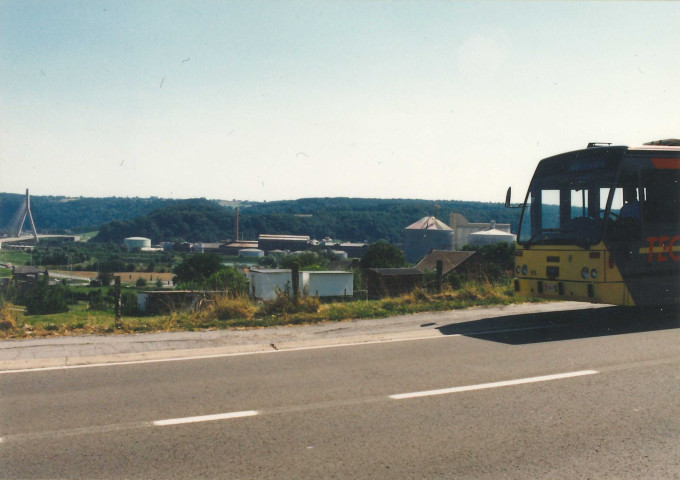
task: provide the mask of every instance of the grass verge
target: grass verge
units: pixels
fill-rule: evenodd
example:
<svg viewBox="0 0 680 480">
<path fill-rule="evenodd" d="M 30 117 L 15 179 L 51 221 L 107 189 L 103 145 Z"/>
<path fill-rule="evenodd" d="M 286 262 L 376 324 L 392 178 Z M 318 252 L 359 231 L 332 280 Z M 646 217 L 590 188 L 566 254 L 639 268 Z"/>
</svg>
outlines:
<svg viewBox="0 0 680 480">
<path fill-rule="evenodd" d="M 505 305 L 538 300 L 515 297 L 511 286 L 473 283 L 469 283 L 456 290 L 445 290 L 440 293 L 429 293 L 419 289 L 403 296 L 374 300 L 357 300 L 323 303 L 316 297 L 305 297 L 296 301 L 280 295 L 273 301 L 255 304 L 246 296 L 215 296 L 198 311 L 175 311 L 165 315 L 149 316 L 124 316 L 117 325 L 112 312 L 88 310 L 86 305 L 77 305 L 67 313 L 48 315 L 37 315 L 27 316 L 8 303 L 0 304 L 0 339 L 25 338 L 58 335 L 111 334 L 239 328 L 261 328 L 273 326 L 308 324 L 324 322 L 378 318 L 432 311 L 443 311 L 473 307 Z"/>
</svg>

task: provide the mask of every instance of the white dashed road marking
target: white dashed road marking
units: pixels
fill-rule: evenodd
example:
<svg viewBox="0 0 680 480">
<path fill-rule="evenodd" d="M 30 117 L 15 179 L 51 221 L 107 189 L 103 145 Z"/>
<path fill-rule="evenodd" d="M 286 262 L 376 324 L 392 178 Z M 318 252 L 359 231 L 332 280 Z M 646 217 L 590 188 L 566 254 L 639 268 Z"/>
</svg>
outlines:
<svg viewBox="0 0 680 480">
<path fill-rule="evenodd" d="M 389 398 L 396 400 L 431 396 L 448 394 L 487 389 L 524 384 L 541 382 L 596 374 L 600 372 L 594 370 L 580 371 L 549 375 L 489 383 L 441 389 L 390 395 Z"/>
<path fill-rule="evenodd" d="M 228 413 L 208 415 L 161 420 L 152 422 L 153 426 L 163 426 L 202 422 L 213 421 L 237 418 L 248 417 L 258 415 L 257 411 L 252 410 L 250 411 L 232 412 Z"/>
</svg>

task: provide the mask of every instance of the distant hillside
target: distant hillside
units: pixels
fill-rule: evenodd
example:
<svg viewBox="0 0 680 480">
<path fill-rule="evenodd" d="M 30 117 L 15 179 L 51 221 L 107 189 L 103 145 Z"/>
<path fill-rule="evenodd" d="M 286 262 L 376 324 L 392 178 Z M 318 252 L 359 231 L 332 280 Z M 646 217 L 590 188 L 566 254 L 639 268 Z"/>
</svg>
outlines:
<svg viewBox="0 0 680 480">
<path fill-rule="evenodd" d="M 311 198 L 291 201 L 252 203 L 240 209 L 240 237 L 247 239 L 256 239 L 261 233 L 307 235 L 317 239 L 327 237 L 347 241 L 375 241 L 381 239 L 396 243 L 401 242 L 403 228 L 425 216 L 434 214 L 435 202 L 439 207 L 438 217 L 447 222 L 450 212 L 461 212 L 470 222 L 487 222 L 493 219 L 501 223 L 510 223 L 516 232 L 519 212 L 515 209 L 506 209 L 499 203 L 389 199 Z M 162 241 L 215 242 L 234 238 L 234 208 L 222 206 L 217 202 L 200 199 L 173 202 L 145 215 L 133 219 L 113 221 L 103 225 L 94 241 L 120 243 L 125 237 L 134 236 L 149 237 L 154 244 Z"/>
<path fill-rule="evenodd" d="M 221 206 L 216 202 L 200 199 L 192 199 L 173 202 L 143 216 L 128 220 L 116 220 L 102 225 L 97 236 L 91 240 L 95 242 L 110 242 L 121 243 L 125 237 L 140 236 L 150 238 L 154 244 L 164 241 L 216 242 L 231 235 L 233 231 L 234 219 L 234 211 Z"/>
<path fill-rule="evenodd" d="M 147 214 L 157 209 L 176 201 L 172 200 L 156 198 L 120 198 L 116 197 L 100 198 L 91 198 L 79 197 L 75 198 L 51 196 L 31 196 L 31 210 L 37 227 L 41 232 L 50 231 L 66 231 L 82 232 L 98 229 L 102 224 L 115 220 L 124 220 L 136 218 Z M 25 200 L 25 195 L 18 194 L 0 193 L 0 230 L 7 229 L 14 215 Z"/>
<path fill-rule="evenodd" d="M 519 214 L 518 209 L 505 209 L 502 204 L 443 200 L 343 198 L 312 198 L 289 201 L 261 202 L 244 202 L 197 199 L 189 200 L 177 200 L 156 198 L 76 198 L 45 196 L 31 196 L 32 211 L 38 230 L 55 232 L 64 231 L 80 232 L 101 230 L 94 240 L 100 242 L 113 241 L 117 243 L 129 236 L 150 237 L 155 244 L 161 241 L 214 242 L 234 238 L 234 207 L 240 204 L 240 237 L 247 239 L 256 239 L 260 233 L 308 235 L 317 239 L 327 237 L 347 241 L 372 241 L 383 239 L 396 243 L 401 241 L 403 228 L 423 217 L 435 214 L 435 204 L 439 206 L 438 217 L 447 223 L 451 212 L 461 212 L 470 222 L 487 222 L 491 220 L 512 225 L 512 230 L 516 232 Z M 24 195 L 0 193 L 0 230 L 6 228 L 24 200 Z"/>
</svg>

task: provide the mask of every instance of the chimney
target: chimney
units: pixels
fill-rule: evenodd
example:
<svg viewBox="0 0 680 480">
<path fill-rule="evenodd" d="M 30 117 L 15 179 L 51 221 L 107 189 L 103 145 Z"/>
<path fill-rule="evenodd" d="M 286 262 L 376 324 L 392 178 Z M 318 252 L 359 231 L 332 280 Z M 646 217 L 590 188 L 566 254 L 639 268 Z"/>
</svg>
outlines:
<svg viewBox="0 0 680 480">
<path fill-rule="evenodd" d="M 235 232 L 235 241 L 238 242 L 239 240 L 239 207 L 235 207 L 235 226 L 234 228 Z"/>
</svg>

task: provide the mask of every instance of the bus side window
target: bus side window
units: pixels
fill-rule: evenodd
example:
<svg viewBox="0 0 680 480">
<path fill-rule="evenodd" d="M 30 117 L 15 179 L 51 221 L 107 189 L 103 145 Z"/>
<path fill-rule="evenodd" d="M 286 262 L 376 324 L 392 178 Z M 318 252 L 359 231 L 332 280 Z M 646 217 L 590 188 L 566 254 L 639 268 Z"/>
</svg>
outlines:
<svg viewBox="0 0 680 480">
<path fill-rule="evenodd" d="M 649 170 L 643 172 L 642 178 L 644 195 L 645 195 L 644 214 L 646 224 L 675 224 L 680 223 L 680 170 Z"/>
</svg>

